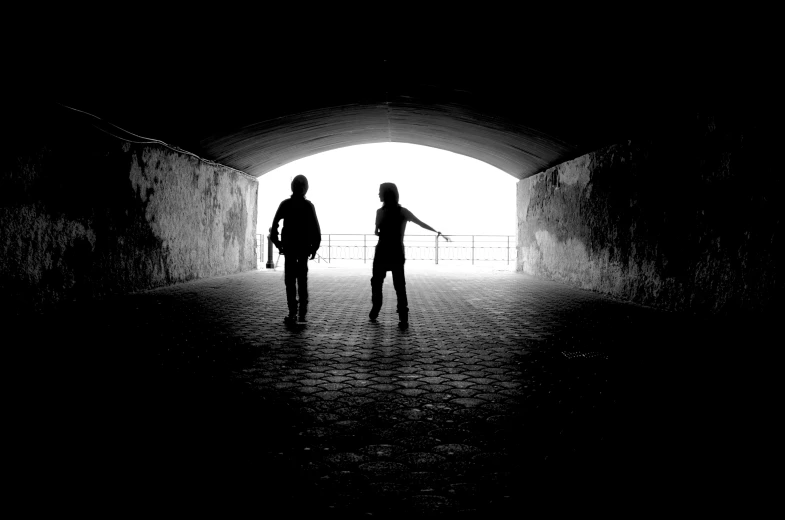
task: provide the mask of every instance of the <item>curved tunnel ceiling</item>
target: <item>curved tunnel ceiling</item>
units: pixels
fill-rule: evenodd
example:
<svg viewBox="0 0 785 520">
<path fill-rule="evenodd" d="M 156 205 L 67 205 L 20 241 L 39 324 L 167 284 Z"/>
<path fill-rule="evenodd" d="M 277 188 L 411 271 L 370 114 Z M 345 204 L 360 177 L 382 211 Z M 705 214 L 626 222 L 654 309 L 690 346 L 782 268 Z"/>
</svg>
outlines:
<svg viewBox="0 0 785 520">
<path fill-rule="evenodd" d="M 172 58 L 161 52 L 150 58 L 142 54 L 115 54 L 109 60 L 91 40 L 84 45 L 56 46 L 47 50 L 45 67 L 31 60 L 48 78 L 40 82 L 36 99 L 45 98 L 86 111 L 136 134 L 157 139 L 256 176 L 303 157 L 349 145 L 383 142 L 399 142 L 430 146 L 470 156 L 490 164 L 519 179 L 598 148 L 656 129 L 675 127 L 674 114 L 695 111 L 695 92 L 707 99 L 707 86 L 732 88 L 727 76 L 715 82 L 709 60 L 700 71 L 690 59 L 674 59 L 642 49 L 573 47 L 567 52 L 553 46 L 532 50 L 520 47 L 463 53 L 450 49 L 435 57 L 427 52 L 401 53 L 323 53 L 323 58 L 283 51 L 262 56 L 237 45 L 228 50 L 209 42 L 188 42 L 187 52 Z"/>
<path fill-rule="evenodd" d="M 311 155 L 346 146 L 383 142 L 396 142 L 429 146 L 465 155 L 488 163 L 518 178 L 524 178 L 560 161 L 565 157 L 576 153 L 576 147 L 537 130 L 494 118 L 465 106 L 442 105 L 395 101 L 381 104 L 352 104 L 299 113 L 244 127 L 238 131 L 204 140 L 201 144 L 206 156 L 255 176 L 260 176 L 289 162 Z"/>
</svg>

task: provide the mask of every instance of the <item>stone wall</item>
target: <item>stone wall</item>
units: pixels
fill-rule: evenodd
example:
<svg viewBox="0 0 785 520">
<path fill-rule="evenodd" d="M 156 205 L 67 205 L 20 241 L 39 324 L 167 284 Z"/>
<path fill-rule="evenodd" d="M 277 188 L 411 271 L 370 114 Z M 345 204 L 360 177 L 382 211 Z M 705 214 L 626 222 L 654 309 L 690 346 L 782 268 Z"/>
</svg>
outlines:
<svg viewBox="0 0 785 520">
<path fill-rule="evenodd" d="M 660 308 L 706 314 L 767 311 L 772 309 L 776 292 L 783 282 L 775 267 L 781 262 L 781 214 L 778 210 L 781 180 L 773 137 L 764 127 L 741 117 L 717 117 L 695 116 L 675 124 L 671 133 L 623 143 L 587 154 L 520 181 L 517 188 L 518 235 L 518 270 L 631 301 Z"/>
<path fill-rule="evenodd" d="M 43 308 L 59 302 L 96 299 L 190 280 L 244 271 L 256 268 L 254 245 L 258 183 L 254 178 L 160 144 L 130 142 L 117 136 L 122 131 L 61 107 L 38 108 L 15 121 L 15 133 L 4 153 L 0 181 L 0 287 L 2 303 L 17 308 Z"/>
</svg>

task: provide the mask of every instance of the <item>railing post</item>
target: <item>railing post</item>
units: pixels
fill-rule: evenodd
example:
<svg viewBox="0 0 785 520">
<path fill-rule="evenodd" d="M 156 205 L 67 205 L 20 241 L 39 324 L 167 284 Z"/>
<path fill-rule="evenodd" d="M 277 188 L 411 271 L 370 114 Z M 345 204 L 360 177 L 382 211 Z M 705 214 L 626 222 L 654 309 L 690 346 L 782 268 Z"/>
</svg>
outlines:
<svg viewBox="0 0 785 520">
<path fill-rule="evenodd" d="M 268 259 L 266 264 L 266 268 L 271 269 L 275 267 L 275 266 L 272 259 L 273 251 L 273 245 L 270 234 L 267 236 L 268 244 Z M 268 228 L 268 232 L 271 232 L 272 228 Z"/>
<path fill-rule="evenodd" d="M 435 264 L 438 265 L 438 241 L 439 235 L 438 237 L 438 233 L 435 238 Z"/>
<path fill-rule="evenodd" d="M 366 239 L 367 237 L 364 233 L 363 235 L 363 243 L 364 241 L 363 249 L 364 263 L 368 263 L 366 261 Z"/>
<path fill-rule="evenodd" d="M 507 265 L 509 265 L 510 259 L 510 255 L 509 234 L 507 237 Z"/>
<path fill-rule="evenodd" d="M 329 234 L 328 235 L 328 263 L 331 263 L 331 238 Z"/>
<path fill-rule="evenodd" d="M 472 237 L 472 265 L 474 265 L 474 251 L 475 243 L 474 245 L 475 240 L 475 236 L 473 234 Z"/>
</svg>

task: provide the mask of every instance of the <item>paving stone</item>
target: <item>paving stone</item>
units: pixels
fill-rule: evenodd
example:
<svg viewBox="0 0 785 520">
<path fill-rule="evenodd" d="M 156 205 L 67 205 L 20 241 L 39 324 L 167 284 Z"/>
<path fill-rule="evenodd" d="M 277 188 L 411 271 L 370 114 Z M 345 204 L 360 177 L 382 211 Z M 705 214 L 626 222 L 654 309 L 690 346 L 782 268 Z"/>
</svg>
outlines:
<svg viewBox="0 0 785 520">
<path fill-rule="evenodd" d="M 323 461 L 340 470 L 346 470 L 358 466 L 366 461 L 366 457 L 363 456 L 356 453 L 346 452 L 340 452 L 342 453 L 337 453 L 323 457 Z"/>
<path fill-rule="evenodd" d="M 451 394 L 436 392 L 426 392 L 428 393 L 423 393 L 418 396 L 429 401 L 434 402 L 440 402 L 447 401 L 451 400 L 455 398 L 455 396 Z"/>
<path fill-rule="evenodd" d="M 487 404 L 487 401 L 479 398 L 454 398 L 449 400 L 451 401 L 449 402 L 468 407 L 474 407 L 482 405 Z"/>
<path fill-rule="evenodd" d="M 442 496 L 434 495 L 414 495 L 406 503 L 408 509 L 416 514 L 429 515 L 444 514 L 455 511 L 459 505 L 456 500 Z"/>
<path fill-rule="evenodd" d="M 405 464 L 411 468 L 418 470 L 426 470 L 434 468 L 440 463 L 446 460 L 444 456 L 428 452 L 411 452 L 396 458 L 396 461 Z"/>
<path fill-rule="evenodd" d="M 489 415 L 493 414 L 493 411 L 487 410 L 485 406 L 480 407 L 474 407 L 464 408 L 458 409 L 452 412 L 457 418 L 467 419 L 470 418 L 477 419 L 486 417 Z"/>
<path fill-rule="evenodd" d="M 341 419 L 339 415 L 332 413 L 317 413 L 312 416 L 314 422 L 318 424 L 325 424 L 334 422 Z"/>
<path fill-rule="evenodd" d="M 409 471 L 408 467 L 400 463 L 388 461 L 378 461 L 374 462 L 363 463 L 359 466 L 359 470 L 373 480 L 382 481 L 396 481 L 403 475 Z"/>
<path fill-rule="evenodd" d="M 464 381 L 458 380 L 450 381 L 445 382 L 446 385 L 454 388 L 463 389 L 473 387 L 477 385 L 469 380 Z"/>
<path fill-rule="evenodd" d="M 494 385 L 490 385 L 476 384 L 470 387 L 478 393 L 493 393 L 502 389 Z"/>
<path fill-rule="evenodd" d="M 400 446 L 388 444 L 371 444 L 360 449 L 359 452 L 370 458 L 381 459 L 393 459 L 406 452 L 406 448 Z"/>
<path fill-rule="evenodd" d="M 359 489 L 365 488 L 370 482 L 369 478 L 365 475 L 357 471 L 339 470 L 337 471 L 330 471 L 320 477 L 319 481 L 320 487 L 329 489 L 333 493 L 344 491 L 355 492 Z"/>
<path fill-rule="evenodd" d="M 335 434 L 335 431 L 333 429 L 325 427 L 316 427 L 307 429 L 300 433 L 301 436 L 306 439 L 319 439 L 330 436 Z"/>
<path fill-rule="evenodd" d="M 494 402 L 507 402 L 509 397 L 499 393 L 479 393 L 474 396 L 476 399 L 480 399 L 485 401 Z"/>
<path fill-rule="evenodd" d="M 398 385 L 388 384 L 374 384 L 368 387 L 378 391 L 387 392 L 391 392 L 399 389 L 400 387 Z"/>
<path fill-rule="evenodd" d="M 393 503 L 397 502 L 407 494 L 409 493 L 410 487 L 407 483 L 389 482 L 373 482 L 368 485 L 369 493 L 373 496 Z"/>
<path fill-rule="evenodd" d="M 361 431 L 356 434 L 346 433 L 336 428 L 335 435 L 316 440 L 313 444 L 316 452 L 327 452 L 332 453 L 345 452 L 355 450 L 365 442 Z"/>
<path fill-rule="evenodd" d="M 424 436 L 420 436 L 398 437 L 394 439 L 398 444 L 406 448 L 410 451 L 426 451 L 439 443 L 439 440 L 431 436 L 426 435 Z"/>
<path fill-rule="evenodd" d="M 437 393 L 446 391 L 453 388 L 452 386 L 444 384 L 425 384 L 419 388 L 428 392 L 429 393 Z"/>
<path fill-rule="evenodd" d="M 373 381 L 378 384 L 389 384 L 397 382 L 397 378 L 393 377 L 372 377 Z M 395 374 L 395 372 L 387 371 L 382 371 L 389 374 Z"/>
<path fill-rule="evenodd" d="M 397 380 L 396 384 L 404 388 L 415 388 L 426 385 L 425 384 L 425 383 L 419 380 Z"/>
<path fill-rule="evenodd" d="M 429 471 L 415 470 L 406 474 L 401 477 L 402 481 L 406 483 L 409 489 L 410 494 L 433 493 L 441 493 L 448 487 L 448 482 L 442 475 Z"/>
<path fill-rule="evenodd" d="M 468 505 L 475 507 L 484 501 L 481 486 L 474 482 L 455 482 L 449 484 L 445 495 L 459 501 L 464 506 Z M 463 510 L 463 514 L 476 513 L 476 510 Z"/>
<path fill-rule="evenodd" d="M 448 460 L 439 464 L 438 464 L 435 470 L 443 474 L 452 478 L 457 477 L 462 480 L 471 477 L 475 469 L 475 464 L 471 461 L 454 461 Z"/>
<path fill-rule="evenodd" d="M 452 395 L 460 397 L 471 397 L 478 393 L 478 391 L 470 388 L 452 388 L 446 391 Z"/>
<path fill-rule="evenodd" d="M 392 430 L 401 435 L 407 436 L 418 435 L 424 435 L 433 429 L 433 424 L 430 423 L 424 420 L 412 420 L 408 421 L 402 421 L 394 425 Z"/>
<path fill-rule="evenodd" d="M 481 451 L 481 448 L 466 444 L 441 444 L 436 446 L 432 450 L 433 452 L 442 456 L 447 460 L 455 461 L 458 460 L 469 460 Z"/>
<path fill-rule="evenodd" d="M 429 432 L 429 436 L 430 436 L 437 440 L 439 444 L 460 443 L 470 435 L 471 431 L 455 428 L 441 428 L 439 429 L 435 429 Z"/>
<path fill-rule="evenodd" d="M 364 396 L 371 393 L 375 393 L 375 390 L 369 388 L 359 387 L 350 387 L 342 390 L 346 395 L 351 396 Z"/>
<path fill-rule="evenodd" d="M 414 388 L 405 388 L 396 390 L 397 393 L 404 396 L 413 397 L 420 396 L 427 393 L 425 390 Z"/>
<path fill-rule="evenodd" d="M 329 391 L 324 391 L 313 393 L 314 396 L 320 398 L 324 400 L 334 400 L 345 397 L 347 395 L 344 393 L 339 391 L 335 391 L 327 390 Z"/>
<path fill-rule="evenodd" d="M 437 412 L 433 410 L 429 410 L 424 408 L 409 408 L 403 409 L 399 411 L 398 415 L 404 419 L 414 421 L 421 421 L 426 420 L 430 417 L 431 419 Z"/>
</svg>

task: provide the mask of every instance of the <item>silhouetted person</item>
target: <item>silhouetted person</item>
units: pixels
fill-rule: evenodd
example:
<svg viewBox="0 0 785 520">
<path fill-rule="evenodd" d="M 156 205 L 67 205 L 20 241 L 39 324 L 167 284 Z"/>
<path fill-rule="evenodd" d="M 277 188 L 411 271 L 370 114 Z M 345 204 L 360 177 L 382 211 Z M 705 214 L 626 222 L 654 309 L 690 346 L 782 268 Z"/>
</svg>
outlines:
<svg viewBox="0 0 785 520">
<path fill-rule="evenodd" d="M 289 313 L 284 320 L 287 323 L 295 323 L 298 318 L 298 303 L 297 296 L 299 292 L 299 321 L 305 321 L 308 305 L 307 275 L 308 271 L 308 257 L 314 259 L 321 242 L 321 233 L 314 205 L 304 197 L 308 189 L 308 182 L 306 176 L 298 175 L 291 181 L 292 196 L 282 201 L 274 217 L 270 236 L 273 243 L 285 257 L 284 274 L 288 309 Z M 278 226 L 281 219 L 285 220 L 280 241 L 278 237 Z"/>
<path fill-rule="evenodd" d="M 402 207 L 399 203 L 399 194 L 395 183 L 382 183 L 379 190 L 379 197 L 383 205 L 376 213 L 375 233 L 379 238 L 375 252 L 371 282 L 372 290 L 372 308 L 368 317 L 374 322 L 378 316 L 382 305 L 382 288 L 387 271 L 392 271 L 393 282 L 397 297 L 397 311 L 399 315 L 399 327 L 404 328 L 408 327 L 408 304 L 404 271 L 405 256 L 403 240 L 407 222 L 411 221 L 426 229 L 437 232 L 437 237 L 442 234 L 418 219 L 407 209 Z"/>
</svg>

